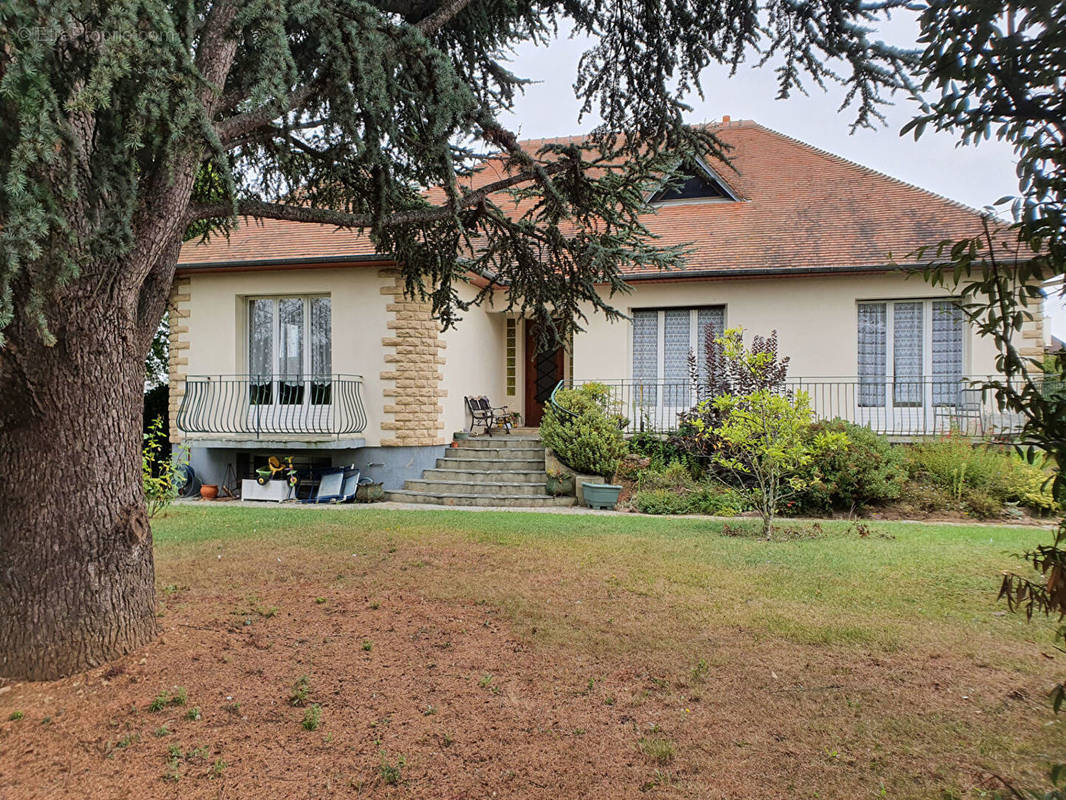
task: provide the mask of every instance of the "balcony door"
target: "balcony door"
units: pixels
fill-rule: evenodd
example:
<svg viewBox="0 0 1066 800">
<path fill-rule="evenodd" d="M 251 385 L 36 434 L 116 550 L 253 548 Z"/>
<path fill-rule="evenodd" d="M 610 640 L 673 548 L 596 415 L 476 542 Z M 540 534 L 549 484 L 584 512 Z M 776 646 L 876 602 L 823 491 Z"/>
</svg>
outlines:
<svg viewBox="0 0 1066 800">
<path fill-rule="evenodd" d="M 976 397 L 964 379 L 966 325 L 963 313 L 952 300 L 905 300 L 901 301 L 867 302 L 858 304 L 858 368 L 857 421 L 874 429 L 902 433 L 944 432 L 971 411 Z"/>
<path fill-rule="evenodd" d="M 283 433 L 328 425 L 332 402 L 331 321 L 330 298 L 322 296 L 255 297 L 249 300 L 248 319 L 249 409 L 250 423 L 257 423 L 259 429 Z"/>
</svg>

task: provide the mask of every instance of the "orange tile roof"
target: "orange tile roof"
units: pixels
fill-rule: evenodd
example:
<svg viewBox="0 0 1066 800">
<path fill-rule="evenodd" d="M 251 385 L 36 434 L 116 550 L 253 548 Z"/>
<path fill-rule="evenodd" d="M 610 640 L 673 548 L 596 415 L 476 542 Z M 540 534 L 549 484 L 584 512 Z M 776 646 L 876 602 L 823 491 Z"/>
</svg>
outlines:
<svg viewBox="0 0 1066 800">
<path fill-rule="evenodd" d="M 645 272 L 666 278 L 694 273 L 742 273 L 754 270 L 805 271 L 885 267 L 891 255 L 902 264 L 914 248 L 979 233 L 981 216 L 975 210 L 748 121 L 733 121 L 719 126 L 719 136 L 733 146 L 730 156 L 733 167 L 711 159 L 707 162 L 742 201 L 687 202 L 663 205 L 645 221 L 662 245 L 690 243 L 694 248 L 683 271 Z M 325 225 L 265 220 L 239 226 L 228 238 L 218 237 L 206 244 L 188 243 L 183 249 L 178 265 L 242 265 L 371 259 L 375 251 L 367 236 Z M 500 162 L 491 162 L 471 180 L 475 186 L 500 178 Z M 565 138 L 523 142 L 532 151 L 549 141 L 566 142 Z"/>
</svg>

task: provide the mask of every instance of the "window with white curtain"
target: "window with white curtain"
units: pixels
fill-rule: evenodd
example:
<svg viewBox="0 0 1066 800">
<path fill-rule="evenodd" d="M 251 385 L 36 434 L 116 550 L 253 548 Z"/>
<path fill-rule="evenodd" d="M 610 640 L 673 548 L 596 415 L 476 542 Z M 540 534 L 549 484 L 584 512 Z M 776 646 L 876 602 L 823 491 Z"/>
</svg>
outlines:
<svg viewBox="0 0 1066 800">
<path fill-rule="evenodd" d="M 248 328 L 248 369 L 252 384 L 251 401 L 260 403 L 298 404 L 304 402 L 306 383 L 310 388 L 310 401 L 316 404 L 330 403 L 331 343 L 331 306 L 329 297 L 318 296 L 266 297 L 249 299 Z"/>
<path fill-rule="evenodd" d="M 661 402 L 665 405 L 687 405 L 690 401 L 688 358 L 690 352 L 696 353 L 701 376 L 705 375 L 705 333 L 709 328 L 715 336 L 721 335 L 725 326 L 725 306 L 707 306 L 691 308 L 643 309 L 633 310 L 632 369 L 633 380 L 638 384 L 654 384 L 663 381 L 663 396 Z M 649 398 L 657 395 L 649 391 Z"/>
<path fill-rule="evenodd" d="M 956 405 L 962 386 L 964 364 L 965 322 L 963 313 L 952 300 L 907 300 L 899 301 L 866 302 L 858 304 L 858 345 L 859 405 L 863 407 L 918 407 L 928 405 Z"/>
</svg>

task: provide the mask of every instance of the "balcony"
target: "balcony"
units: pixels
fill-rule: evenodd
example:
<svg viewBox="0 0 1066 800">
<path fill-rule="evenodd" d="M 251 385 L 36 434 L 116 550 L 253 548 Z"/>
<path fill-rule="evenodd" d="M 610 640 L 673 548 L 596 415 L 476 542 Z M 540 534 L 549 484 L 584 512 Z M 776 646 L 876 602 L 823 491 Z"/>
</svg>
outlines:
<svg viewBox="0 0 1066 800">
<path fill-rule="evenodd" d="M 786 384 L 787 391 L 803 391 L 808 395 L 814 418 L 820 420 L 839 418 L 868 427 L 880 434 L 902 440 L 946 434 L 955 431 L 981 439 L 1009 439 L 1019 433 L 1023 421 L 1018 415 L 999 409 L 992 392 L 980 388 L 989 376 L 871 379 L 855 378 L 789 378 Z M 688 380 L 672 381 L 608 380 L 578 382 L 598 383 L 608 387 L 611 408 L 627 420 L 626 432 L 668 433 L 677 429 L 680 415 L 691 408 L 706 392 Z M 1049 384 L 1046 391 L 1063 391 L 1062 386 Z"/>
<path fill-rule="evenodd" d="M 297 448 L 303 446 L 342 448 L 361 447 L 364 442 L 360 435 L 365 429 L 367 421 L 362 395 L 362 377 L 354 375 L 295 376 L 198 375 L 187 377 L 176 419 L 177 428 L 191 439 L 206 446 L 234 446 L 251 443 L 260 446 Z"/>
</svg>

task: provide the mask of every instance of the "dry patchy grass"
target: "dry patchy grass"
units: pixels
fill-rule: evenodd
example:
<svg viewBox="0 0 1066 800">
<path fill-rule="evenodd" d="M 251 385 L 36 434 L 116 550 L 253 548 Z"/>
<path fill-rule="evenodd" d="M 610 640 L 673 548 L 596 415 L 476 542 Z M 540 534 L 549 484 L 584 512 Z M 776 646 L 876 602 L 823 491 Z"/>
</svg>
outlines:
<svg viewBox="0 0 1066 800">
<path fill-rule="evenodd" d="M 991 771 L 1036 782 L 1048 757 L 1061 756 L 1062 728 L 1049 717 L 1044 693 L 1056 671 L 1046 629 L 1003 615 L 993 602 L 997 570 L 1015 563 L 1011 556 L 1045 534 L 1038 530 L 881 525 L 880 536 L 861 538 L 832 523 L 819 538 L 767 543 L 721 536 L 714 524 L 699 521 L 493 513 L 181 508 L 156 524 L 161 638 L 115 665 L 53 683 L 16 685 L 0 696 L 0 797 L 295 797 L 511 797 L 872 798 L 987 797 Z M 154 697 L 181 691 L 188 701 L 150 712 Z"/>
</svg>

